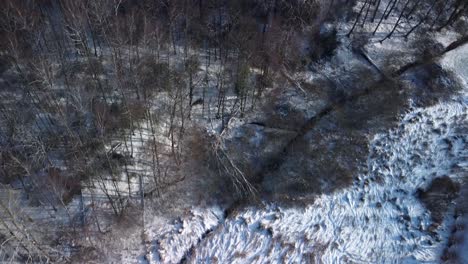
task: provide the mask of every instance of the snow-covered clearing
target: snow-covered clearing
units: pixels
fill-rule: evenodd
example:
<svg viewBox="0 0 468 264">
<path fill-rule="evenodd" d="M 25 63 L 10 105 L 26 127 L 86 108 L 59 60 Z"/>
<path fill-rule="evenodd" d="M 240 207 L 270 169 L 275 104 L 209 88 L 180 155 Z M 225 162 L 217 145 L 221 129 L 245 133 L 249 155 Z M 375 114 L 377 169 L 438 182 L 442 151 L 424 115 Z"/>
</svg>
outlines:
<svg viewBox="0 0 468 264">
<path fill-rule="evenodd" d="M 194 208 L 188 217 L 172 225 L 172 237 L 154 235 L 160 246 L 155 246 L 149 259 L 151 263 L 176 263 L 184 258 L 193 263 L 300 263 L 307 262 L 340 263 L 393 263 L 438 262 L 448 241 L 450 228 L 453 223 L 453 217 L 446 217 L 439 227 L 432 225 L 430 213 L 416 196 L 417 189 L 427 187 L 435 177 L 448 176 L 457 183 L 466 172 L 468 151 L 467 145 L 468 137 L 466 131 L 468 103 L 467 91 L 468 69 L 468 44 L 447 54 L 440 62 L 443 68 L 454 71 L 463 83 L 464 89 L 450 99 L 427 108 L 412 107 L 402 118 L 398 126 L 386 133 L 377 134 L 370 142 L 370 151 L 367 161 L 367 169 L 352 186 L 331 194 L 322 194 L 311 204 L 303 208 L 290 208 L 266 203 L 263 208 L 251 207 L 242 209 L 231 215 L 219 226 L 210 232 L 221 217 L 214 217 L 216 210 Z M 449 208 L 449 215 L 454 208 Z"/>
<path fill-rule="evenodd" d="M 267 260 L 278 262 L 303 262 L 307 257 L 327 263 L 348 262 L 391 262 L 405 260 L 431 261 L 436 262 L 447 238 L 446 229 L 447 223 L 437 230 L 437 235 L 431 235 L 428 229 L 431 223 L 429 214 L 414 195 L 417 189 L 428 185 L 434 177 L 448 174 L 455 178 L 460 175 L 452 174 L 450 170 L 454 164 L 465 167 L 461 157 L 468 155 L 465 144 L 467 137 L 455 128 L 458 123 L 466 121 L 466 105 L 455 101 L 447 105 L 440 105 L 426 109 L 415 109 L 406 116 L 399 127 L 387 134 L 378 135 L 372 142 L 371 154 L 368 160 L 369 174 L 360 176 L 360 181 L 350 188 L 331 195 L 324 194 L 304 209 L 278 207 L 273 205 L 267 205 L 265 210 L 250 208 L 229 219 L 219 231 L 203 243 L 194 254 L 193 262 L 204 261 L 215 257 L 221 262 L 253 262 L 262 263 Z M 441 141 L 447 138 L 455 145 L 450 152 Z M 380 175 L 384 181 L 380 183 L 374 179 Z M 440 134 L 433 133 L 437 129 L 441 130 Z M 449 119 L 453 124 L 444 123 Z"/>
</svg>

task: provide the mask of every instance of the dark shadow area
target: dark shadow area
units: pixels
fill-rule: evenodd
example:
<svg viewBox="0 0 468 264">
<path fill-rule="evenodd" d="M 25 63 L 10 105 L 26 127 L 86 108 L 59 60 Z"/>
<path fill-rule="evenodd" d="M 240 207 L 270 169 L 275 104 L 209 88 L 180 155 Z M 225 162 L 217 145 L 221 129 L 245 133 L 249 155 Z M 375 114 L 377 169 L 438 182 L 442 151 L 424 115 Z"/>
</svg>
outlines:
<svg viewBox="0 0 468 264">
<path fill-rule="evenodd" d="M 281 129 L 287 131 L 294 131 L 295 135 L 287 139 L 277 133 L 272 137 L 265 136 L 268 142 L 275 142 L 261 145 L 252 144 L 252 139 L 265 137 L 264 132 L 241 133 L 242 140 L 231 140 L 231 152 L 242 155 L 242 159 L 237 160 L 241 167 L 248 173 L 249 179 L 253 182 L 263 198 L 286 203 L 302 201 L 307 202 L 319 193 L 330 193 L 350 185 L 360 171 L 365 173 L 366 168 L 365 164 L 368 154 L 368 140 L 377 133 L 387 131 L 397 123 L 400 116 L 407 112 L 409 99 L 417 106 L 424 107 L 446 100 L 460 89 L 460 84 L 451 72 L 442 69 L 439 65 L 434 63 L 416 66 L 407 70 L 401 77 L 390 79 L 384 76 L 379 80 L 369 78 L 369 70 L 378 76 L 373 64 L 370 69 L 357 70 L 351 75 L 344 75 L 335 79 L 331 78 L 302 86 L 307 88 L 306 94 L 288 92 L 286 88 L 283 92 L 273 91 L 259 112 L 255 116 L 250 124 L 272 129 Z M 276 150 L 268 155 L 259 155 L 264 148 L 271 148 L 272 144 Z M 243 125 L 236 132 L 249 130 L 248 125 Z M 345 82 L 347 87 L 339 86 Z M 304 104 L 307 108 L 299 108 Z"/>
<path fill-rule="evenodd" d="M 393 126 L 397 120 L 398 115 L 404 111 L 406 106 L 406 94 L 401 92 L 398 83 L 390 81 L 378 81 L 365 88 L 357 88 L 355 93 L 333 92 L 330 94 L 341 94 L 339 99 L 334 98 L 328 106 L 304 124 L 299 135 L 285 145 L 282 153 L 265 168 L 258 183 L 266 197 L 277 201 L 290 200 L 310 200 L 316 195 L 322 193 L 330 193 L 350 185 L 358 172 L 363 170 L 368 152 L 367 146 L 369 137 L 378 132 L 382 132 Z"/>
<path fill-rule="evenodd" d="M 435 63 L 430 63 L 428 64 L 420 65 L 408 71 L 401 76 L 401 78 L 408 86 L 409 96 L 413 101 L 416 106 L 423 107 L 432 106 L 438 102 L 447 100 L 451 96 L 461 90 L 461 86 L 459 82 L 452 72 L 445 70 L 439 65 Z"/>
<path fill-rule="evenodd" d="M 432 219 L 437 226 L 441 224 L 444 217 L 449 207 L 453 200 L 457 197 L 460 190 L 460 185 L 452 180 L 447 176 L 445 176 L 434 179 L 428 188 L 424 190 L 420 188 L 415 195 L 422 201 L 426 208 L 430 211 Z"/>
</svg>

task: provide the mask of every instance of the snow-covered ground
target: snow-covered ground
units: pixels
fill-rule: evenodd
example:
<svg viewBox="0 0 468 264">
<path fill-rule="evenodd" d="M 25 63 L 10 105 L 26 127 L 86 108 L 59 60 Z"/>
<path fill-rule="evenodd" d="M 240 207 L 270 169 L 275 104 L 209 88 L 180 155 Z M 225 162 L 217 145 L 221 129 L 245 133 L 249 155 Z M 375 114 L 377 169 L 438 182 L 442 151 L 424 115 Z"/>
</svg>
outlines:
<svg viewBox="0 0 468 264">
<path fill-rule="evenodd" d="M 117 227 L 114 231 L 120 239 L 109 250 L 126 247 L 114 258 L 107 258 L 108 262 L 177 263 L 184 261 L 195 263 L 398 263 L 438 263 L 450 237 L 450 231 L 455 221 L 468 223 L 467 215 L 455 220 L 449 216 L 435 229 L 430 213 L 416 196 L 418 189 L 426 189 L 436 177 L 448 176 L 457 183 L 468 168 L 468 135 L 466 131 L 468 120 L 468 44 L 445 55 L 439 62 L 443 68 L 455 72 L 464 89 L 450 99 L 426 108 L 412 107 L 401 119 L 399 124 L 390 131 L 375 135 L 370 141 L 367 171 L 362 173 L 353 185 L 333 193 L 320 194 L 312 203 L 302 207 L 290 207 L 269 203 L 258 206 L 238 209 L 226 218 L 222 208 L 215 206 L 193 206 L 175 218 L 145 210 L 142 230 L 144 239 L 136 232 L 126 238 Z M 148 142 L 154 139 L 167 149 L 160 152 L 170 152 L 170 140 L 167 134 L 169 125 L 162 122 L 153 133 L 147 123 L 138 124 L 135 133 L 129 133 L 127 145 L 123 144 L 120 138 L 110 145 L 121 144 L 113 151 L 127 155 L 130 147 L 135 162 L 114 177 L 106 175 L 83 190 L 82 200 L 74 199 L 67 209 L 78 213 L 98 205 L 111 211 L 103 190 L 108 190 L 110 197 L 116 197 L 118 192 L 129 195 L 138 205 L 142 192 L 150 191 L 158 185 L 153 174 L 154 166 L 148 153 L 152 152 Z M 202 123 L 214 135 L 221 131 L 221 118 L 216 118 L 216 101 L 218 93 L 216 75 L 222 73 L 220 65 L 214 62 L 209 66 L 202 65 L 195 79 L 197 86 L 194 92 L 194 100 L 205 97 L 205 105 L 195 105 L 192 109 L 192 117 Z M 365 47 L 365 52 L 380 69 L 386 65 L 387 54 L 392 54 L 402 65 L 413 61 L 411 44 L 403 42 L 401 38 L 393 38 L 381 43 L 379 42 L 391 28 L 396 18 L 392 17 L 379 28 L 376 34 Z M 347 71 L 351 71 L 361 63 L 350 50 L 342 45 L 335 57 L 343 60 L 333 64 L 342 65 L 342 69 L 337 70 L 324 64 L 322 71 L 330 78 Z M 460 244 L 457 248 L 461 262 L 468 262 L 468 229 L 466 229 Z M 229 90 L 226 95 L 226 115 L 236 111 L 238 103 L 233 91 Z M 444 31 L 437 39 L 444 47 L 457 37 Z M 50 211 L 38 207 L 36 211 L 25 214 L 46 219 Z M 311 116 L 317 114 L 302 102 L 294 102 L 299 108 L 303 105 Z M 68 212 L 62 209 L 55 217 L 66 220 Z M 210 78 L 209 84 L 202 84 L 205 72 Z M 375 24 L 361 30 L 368 33 L 374 29 Z M 165 102 L 167 96 L 163 95 L 154 101 Z M 314 79 L 307 71 L 303 80 Z M 349 29 L 349 25 L 344 25 L 343 33 Z M 168 55 L 167 61 L 177 62 Z M 452 214 L 454 209 L 449 207 L 448 214 Z M 396 37 L 404 33 L 397 30 Z M 20 207 L 13 204 L 10 209 Z M 98 197 L 99 203 L 92 197 Z"/>
<path fill-rule="evenodd" d="M 371 140 L 366 173 L 361 174 L 352 186 L 333 193 L 319 195 L 313 203 L 301 208 L 292 208 L 265 203 L 263 208 L 251 207 L 240 209 L 223 220 L 217 209 L 192 208 L 190 215 L 171 225 L 164 235 L 151 233 L 159 244 L 153 247 L 148 260 L 152 263 L 174 263 L 184 259 L 192 263 L 301 263 L 305 262 L 336 263 L 438 263 L 448 241 L 454 218 L 446 217 L 440 226 L 434 227 L 430 213 L 416 196 L 418 188 L 426 189 L 436 177 L 448 176 L 455 182 L 460 181 L 468 166 L 466 159 L 468 155 L 466 126 L 468 121 L 468 67 L 468 44 L 447 54 L 439 61 L 443 68 L 454 71 L 465 88 L 450 99 L 426 108 L 413 107 L 402 117 L 399 125 L 386 133 L 377 134 Z M 467 252 L 466 243 L 460 246 L 460 253 Z M 449 208 L 447 214 L 453 213 L 453 208 Z M 222 223 L 216 227 L 217 222 Z"/>
<path fill-rule="evenodd" d="M 458 49 L 454 51 L 447 53 L 441 61 L 441 63 L 444 67 L 453 71 L 460 77 L 462 84 L 464 88 L 464 110 L 466 115 L 468 112 L 467 107 L 468 103 L 468 99 L 466 94 L 468 87 L 468 44 L 466 44 Z M 460 239 L 462 243 L 457 247 L 458 251 L 457 254 L 459 258 L 460 263 L 468 263 L 468 215 L 461 215 L 458 220 L 464 227 L 464 235 L 462 234 Z M 461 157 L 465 159 L 462 167 L 465 174 L 468 173 L 468 164 L 466 150 L 465 151 L 465 154 Z M 463 131 L 466 139 L 467 134 L 466 127 L 467 123 L 465 119 L 465 130 Z M 465 191 L 459 195 L 467 195 L 468 193 Z M 465 207 L 465 214 L 468 209 Z M 465 145 L 465 150 L 467 147 Z M 464 204 L 466 207 L 466 202 Z"/>
<path fill-rule="evenodd" d="M 426 109 L 415 109 L 406 116 L 399 127 L 387 134 L 377 135 L 372 142 L 371 155 L 368 160 L 369 174 L 360 176 L 360 181 L 350 188 L 331 195 L 325 194 L 318 197 L 314 203 L 303 209 L 285 208 L 269 205 L 263 210 L 252 208 L 246 209 L 227 221 L 222 229 L 205 241 L 195 252 L 193 256 L 194 262 L 217 258 L 221 263 L 234 262 L 241 263 L 250 262 L 263 263 L 267 260 L 278 262 L 300 262 L 309 257 L 326 263 L 353 262 L 370 262 L 377 263 L 414 260 L 436 262 L 444 247 L 447 237 L 447 223 L 440 228 L 437 235 L 431 235 L 428 229 L 431 223 L 429 214 L 415 196 L 416 190 L 429 184 L 433 178 L 451 173 L 450 169 L 455 164 L 465 167 L 460 158 L 467 155 L 465 143 L 468 138 L 455 128 L 459 122 L 466 122 L 466 106 L 455 101 L 447 105 L 440 105 Z M 439 142 L 448 137 L 454 144 L 453 151 L 448 151 L 445 145 Z M 383 182 L 378 182 L 374 180 L 377 175 L 382 176 Z M 441 129 L 441 134 L 434 134 L 434 129 Z M 452 124 L 444 123 L 450 119 Z M 454 178 L 461 175 L 451 174 Z"/>
</svg>

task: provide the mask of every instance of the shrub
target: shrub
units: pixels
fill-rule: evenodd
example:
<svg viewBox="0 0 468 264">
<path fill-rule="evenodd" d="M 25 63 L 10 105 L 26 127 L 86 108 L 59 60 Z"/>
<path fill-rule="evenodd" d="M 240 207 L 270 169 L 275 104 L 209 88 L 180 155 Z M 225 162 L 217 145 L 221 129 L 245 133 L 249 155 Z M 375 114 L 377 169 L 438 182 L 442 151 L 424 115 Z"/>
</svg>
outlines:
<svg viewBox="0 0 468 264">
<path fill-rule="evenodd" d="M 329 29 L 323 26 L 318 30 L 317 30 L 311 34 L 309 43 L 310 47 L 309 48 L 309 55 L 312 61 L 315 61 L 326 58 L 331 57 L 334 53 L 340 42 L 337 37 L 337 31 L 335 28 Z"/>
<path fill-rule="evenodd" d="M 168 64 L 166 63 L 157 63 L 153 58 L 149 57 L 141 60 L 139 65 L 137 66 L 138 78 L 141 87 L 145 90 L 146 94 L 150 95 L 156 92 L 163 91 L 167 91 L 170 87 L 171 76 L 172 74 Z"/>
<path fill-rule="evenodd" d="M 430 212 L 433 220 L 438 226 L 441 223 L 447 211 L 449 206 L 453 200 L 457 197 L 460 190 L 460 185 L 453 181 L 447 176 L 443 176 L 434 179 L 431 183 L 427 189 L 418 189 L 416 195 L 423 203 Z"/>
</svg>

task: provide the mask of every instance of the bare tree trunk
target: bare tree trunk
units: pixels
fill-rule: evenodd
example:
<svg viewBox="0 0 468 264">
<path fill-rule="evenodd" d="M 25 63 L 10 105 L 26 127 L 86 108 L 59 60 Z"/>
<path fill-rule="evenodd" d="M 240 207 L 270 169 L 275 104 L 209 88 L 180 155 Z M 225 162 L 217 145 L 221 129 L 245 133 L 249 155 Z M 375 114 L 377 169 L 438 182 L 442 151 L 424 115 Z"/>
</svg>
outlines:
<svg viewBox="0 0 468 264">
<path fill-rule="evenodd" d="M 441 15 L 443 14 L 447 7 L 450 3 L 450 1 L 445 1 L 444 5 L 442 6 L 434 19 L 433 23 L 431 25 L 430 30 L 433 30 Z"/>
<path fill-rule="evenodd" d="M 367 10 L 363 20 L 362 23 L 361 27 L 364 27 L 366 21 L 371 7 L 373 5 L 371 4 L 373 3 L 369 2 Z"/>
<path fill-rule="evenodd" d="M 363 11 L 368 3 L 369 0 L 366 0 L 362 7 L 361 8 L 351 29 L 348 33 L 347 36 L 350 37 L 356 26 L 357 25 L 360 18 L 363 12 Z"/>
<path fill-rule="evenodd" d="M 438 0 L 434 0 L 431 6 L 430 7 L 427 11 L 425 15 L 420 19 L 418 23 L 414 26 L 405 34 L 405 38 L 407 39 L 409 35 L 421 25 L 425 21 L 426 21 Z"/>
<path fill-rule="evenodd" d="M 373 23 L 375 19 L 381 3 L 381 0 L 377 0 L 377 4 L 376 5 L 371 19 L 371 23 Z"/>
<path fill-rule="evenodd" d="M 388 19 L 390 15 L 399 1 L 400 0 L 395 0 L 392 6 L 389 11 L 385 16 L 385 19 Z"/>
<path fill-rule="evenodd" d="M 396 22 L 392 30 L 389 34 L 387 34 L 385 38 L 384 38 L 379 42 L 382 42 L 388 38 L 390 38 L 394 33 L 399 24 L 400 21 L 407 7 L 410 2 L 410 0 L 407 0 L 407 1 L 400 14 L 397 21 Z"/>
<path fill-rule="evenodd" d="M 468 3 L 465 2 L 464 4 L 460 4 L 460 6 L 457 5 L 445 23 L 444 23 L 436 30 L 439 31 L 450 25 L 460 17 L 463 13 L 468 5 Z"/>
<path fill-rule="evenodd" d="M 384 12 L 381 17 L 373 33 L 374 36 L 380 26 L 386 15 L 386 14 L 390 7 L 392 3 L 392 0 L 390 0 L 387 5 L 384 11 Z M 394 0 L 397 1 L 399 0 Z"/>
</svg>

